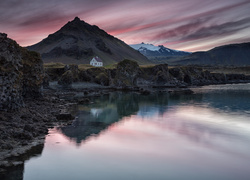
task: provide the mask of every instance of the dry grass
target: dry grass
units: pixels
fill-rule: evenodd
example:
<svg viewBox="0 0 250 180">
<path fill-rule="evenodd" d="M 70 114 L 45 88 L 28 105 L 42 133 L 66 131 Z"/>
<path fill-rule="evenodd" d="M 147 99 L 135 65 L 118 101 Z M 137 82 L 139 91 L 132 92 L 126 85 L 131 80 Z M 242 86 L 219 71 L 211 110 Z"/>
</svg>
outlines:
<svg viewBox="0 0 250 180">
<path fill-rule="evenodd" d="M 89 69 L 94 67 L 94 66 L 87 64 L 79 64 L 78 66 L 79 70 L 84 70 Z"/>
<path fill-rule="evenodd" d="M 44 68 L 64 68 L 65 64 L 61 63 L 55 63 L 51 62 L 53 63 L 46 63 L 44 64 Z"/>
<path fill-rule="evenodd" d="M 155 66 L 157 64 L 148 64 L 146 65 L 141 65 L 138 67 L 143 68 L 151 68 Z"/>
</svg>

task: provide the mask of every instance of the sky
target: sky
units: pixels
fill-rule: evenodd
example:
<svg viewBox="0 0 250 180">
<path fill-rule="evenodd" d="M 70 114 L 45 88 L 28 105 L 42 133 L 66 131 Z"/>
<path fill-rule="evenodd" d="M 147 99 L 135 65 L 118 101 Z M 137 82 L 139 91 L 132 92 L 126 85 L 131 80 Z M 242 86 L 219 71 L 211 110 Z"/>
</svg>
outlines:
<svg viewBox="0 0 250 180">
<path fill-rule="evenodd" d="M 77 16 L 82 20 L 92 25 L 96 25 L 110 34 L 122 40 L 128 44 L 135 44 L 143 42 L 158 45 L 163 45 L 166 47 L 178 50 L 190 51 L 191 52 L 208 50 L 221 45 L 246 42 L 250 42 L 250 0 L 0 0 L 0 32 L 7 33 L 9 37 L 15 40 L 22 46 L 27 46 L 37 43 L 58 30 L 69 21 L 71 21 Z"/>
</svg>

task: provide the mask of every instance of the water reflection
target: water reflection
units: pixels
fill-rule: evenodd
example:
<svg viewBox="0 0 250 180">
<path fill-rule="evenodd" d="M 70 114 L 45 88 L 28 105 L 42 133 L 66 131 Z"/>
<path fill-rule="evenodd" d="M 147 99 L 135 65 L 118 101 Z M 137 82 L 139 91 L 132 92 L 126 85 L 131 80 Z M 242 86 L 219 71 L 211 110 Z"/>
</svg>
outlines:
<svg viewBox="0 0 250 180">
<path fill-rule="evenodd" d="M 244 88 L 237 89 L 223 86 L 212 86 L 196 89 L 194 95 L 180 95 L 170 96 L 166 94 L 153 94 L 145 96 L 134 93 L 123 93 L 119 92 L 106 95 L 93 99 L 94 103 L 87 106 L 77 106 L 78 118 L 72 125 L 52 130 L 47 138 L 44 150 L 41 158 L 29 160 L 25 166 L 24 179 L 87 179 L 96 180 L 100 179 L 119 180 L 135 179 L 140 180 L 155 179 L 159 180 L 172 179 L 197 179 L 248 180 L 250 176 L 250 114 L 248 113 L 250 104 L 247 100 L 250 96 L 249 85 L 245 85 Z"/>
<path fill-rule="evenodd" d="M 194 140 L 200 141 L 203 136 L 199 133 L 205 132 L 206 136 L 216 136 L 220 134 L 224 135 L 228 137 L 233 135 L 227 134 L 227 127 L 218 127 L 219 119 L 226 120 L 230 123 L 237 121 L 237 126 L 244 126 L 241 122 L 247 119 L 241 120 L 241 113 L 246 114 L 250 108 L 250 104 L 247 99 L 250 99 L 250 93 L 247 91 L 242 91 L 238 94 L 236 90 L 214 89 L 199 89 L 195 89 L 196 93 L 192 95 L 178 95 L 170 96 L 164 93 L 158 94 L 153 94 L 145 96 L 134 93 L 125 93 L 119 92 L 108 95 L 105 95 L 96 99 L 94 104 L 87 106 L 78 106 L 78 119 L 72 124 L 74 125 L 59 128 L 63 134 L 76 142 L 76 144 L 80 145 L 82 141 L 86 140 L 91 136 L 96 136 L 113 124 L 120 121 L 125 117 L 128 117 L 132 115 L 137 115 L 144 118 L 148 117 L 152 121 L 157 116 L 161 116 L 174 113 L 173 109 L 175 109 L 176 115 L 185 113 L 182 118 L 177 121 L 171 116 L 167 122 L 171 124 L 170 128 L 178 127 L 179 132 Z M 191 122 L 190 119 L 202 119 L 203 116 L 208 116 L 208 120 L 215 120 L 210 116 L 214 116 L 216 120 L 215 122 L 211 122 L 207 125 L 204 121 L 200 123 L 196 122 L 196 123 Z M 194 116 L 187 119 L 191 114 Z M 227 118 L 226 113 L 230 113 Z M 210 127 L 210 125 L 215 125 L 214 127 Z M 235 116 L 231 115 L 236 112 Z"/>
<path fill-rule="evenodd" d="M 231 85 L 233 84 L 227 84 L 229 85 L 225 85 L 215 86 L 217 85 L 206 86 L 199 88 L 193 89 L 196 93 L 197 94 L 203 94 L 203 98 L 202 103 L 210 104 L 209 105 L 210 107 L 218 109 L 229 112 L 235 112 L 250 113 L 250 105 L 249 101 L 250 97 L 250 84 L 237 84 Z"/>
<path fill-rule="evenodd" d="M 130 116 L 139 112 L 140 108 L 144 108 L 144 111 L 147 111 L 153 107 L 151 106 L 156 106 L 159 111 L 163 114 L 166 110 L 168 103 L 168 94 L 156 94 L 147 96 L 143 96 L 135 93 L 128 93 L 116 92 L 118 93 L 113 93 L 109 95 L 105 95 L 96 99 L 94 104 L 87 106 L 78 106 L 78 110 L 77 119 L 72 125 L 64 127 L 60 127 L 61 132 L 71 139 L 75 141 L 79 145 L 82 141 L 86 140 L 90 136 L 95 136 L 113 124 L 119 121 L 126 116 Z"/>
</svg>

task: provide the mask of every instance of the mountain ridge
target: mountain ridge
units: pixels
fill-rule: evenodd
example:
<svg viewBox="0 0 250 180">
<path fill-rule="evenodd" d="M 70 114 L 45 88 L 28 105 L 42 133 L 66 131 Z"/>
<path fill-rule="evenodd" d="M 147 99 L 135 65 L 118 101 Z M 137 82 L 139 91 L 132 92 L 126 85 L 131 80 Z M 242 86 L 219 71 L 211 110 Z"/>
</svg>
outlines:
<svg viewBox="0 0 250 180">
<path fill-rule="evenodd" d="M 131 47 L 138 51 L 149 59 L 152 63 L 157 64 L 167 63 L 168 59 L 170 59 L 174 57 L 185 56 L 191 54 L 190 52 L 181 51 L 167 48 L 162 45 L 155 46 L 152 44 L 148 44 L 143 42 L 139 44 L 130 44 Z"/>
<path fill-rule="evenodd" d="M 155 46 L 152 44 L 150 44 L 142 42 L 143 43 L 137 44 L 130 44 L 130 46 L 136 50 L 137 50 L 141 53 L 147 57 L 154 56 L 182 56 L 187 55 L 192 53 L 188 52 L 182 51 L 172 49 L 165 47 L 162 45 Z"/>
<path fill-rule="evenodd" d="M 187 56 L 175 58 L 170 59 L 168 62 L 169 64 L 178 65 L 210 65 L 231 66 L 243 66 L 250 65 L 250 42 L 247 42 L 243 43 L 231 44 L 215 47 L 212 49 L 207 51 L 203 51 L 195 52 Z"/>
<path fill-rule="evenodd" d="M 41 54 L 42 58 L 45 63 L 50 62 L 61 62 L 67 64 L 88 64 L 92 57 L 99 56 L 103 61 L 105 65 L 116 63 L 121 61 L 124 59 L 130 59 L 135 61 L 141 64 L 150 64 L 149 60 L 144 56 L 132 48 L 124 42 L 113 36 L 107 33 L 95 25 L 91 25 L 81 20 L 77 17 L 72 21 L 70 21 L 53 34 L 47 35 L 49 36 L 38 43 L 27 47 L 29 50 L 37 51 Z"/>
</svg>

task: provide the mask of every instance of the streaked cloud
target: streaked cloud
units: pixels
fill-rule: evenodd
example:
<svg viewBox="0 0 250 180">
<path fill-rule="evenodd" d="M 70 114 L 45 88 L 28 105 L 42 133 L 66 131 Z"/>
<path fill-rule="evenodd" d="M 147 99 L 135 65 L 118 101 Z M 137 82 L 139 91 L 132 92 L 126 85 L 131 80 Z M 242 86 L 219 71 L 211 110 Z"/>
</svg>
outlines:
<svg viewBox="0 0 250 180">
<path fill-rule="evenodd" d="M 162 44 L 170 48 L 193 51 L 210 49 L 218 45 L 243 42 L 249 40 L 250 34 L 250 0 L 207 0 L 205 1 L 195 0 L 129 0 L 125 1 L 121 0 L 47 0 L 40 1 L 28 0 L 2 0 L 0 8 L 0 32 L 5 32 L 23 46 L 34 44 L 40 41 L 56 31 L 69 21 L 78 16 L 87 23 L 96 25 L 113 35 L 129 44 L 133 44 L 143 42 L 152 43 L 156 45 Z"/>
</svg>

